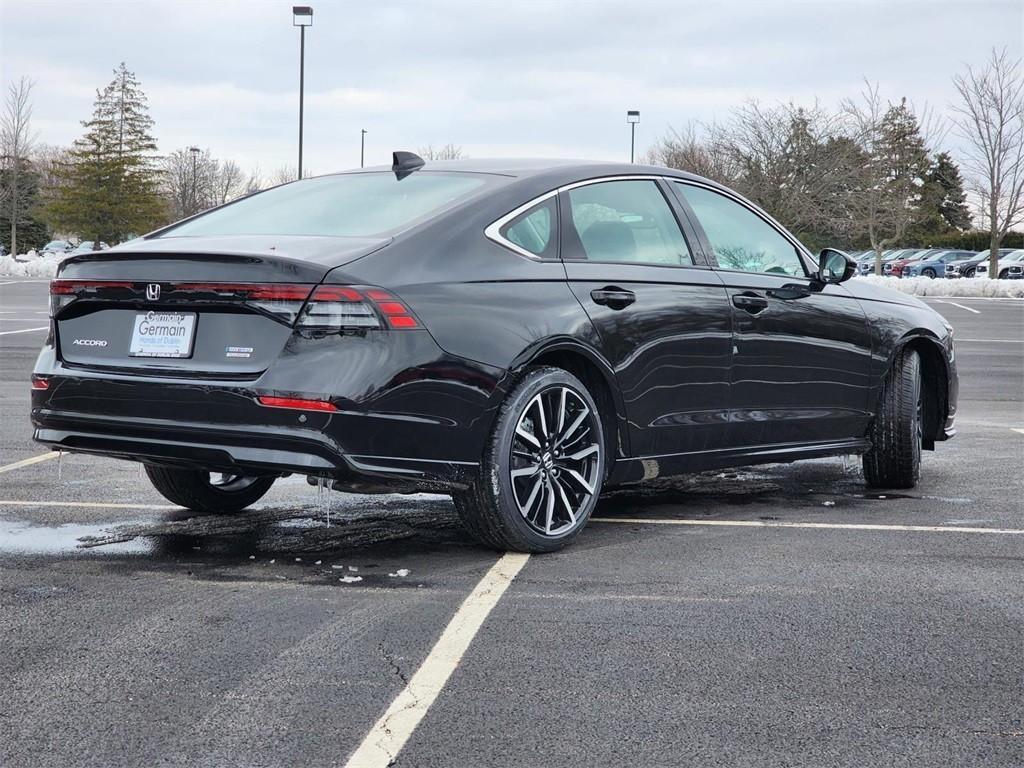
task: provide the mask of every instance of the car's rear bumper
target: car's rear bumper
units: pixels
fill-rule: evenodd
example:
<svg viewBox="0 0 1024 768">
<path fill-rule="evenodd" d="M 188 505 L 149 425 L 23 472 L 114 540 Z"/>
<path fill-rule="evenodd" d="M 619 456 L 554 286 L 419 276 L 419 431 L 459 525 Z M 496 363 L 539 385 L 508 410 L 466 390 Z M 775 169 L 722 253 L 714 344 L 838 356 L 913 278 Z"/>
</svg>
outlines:
<svg viewBox="0 0 1024 768">
<path fill-rule="evenodd" d="M 242 428 L 152 419 L 144 420 L 92 415 L 33 408 L 34 439 L 56 450 L 96 454 L 143 462 L 254 474 L 277 474 L 296 473 L 344 481 L 359 479 L 385 484 L 424 486 L 460 486 L 466 484 L 477 462 L 347 453 L 331 438 L 314 429 Z"/>
</svg>

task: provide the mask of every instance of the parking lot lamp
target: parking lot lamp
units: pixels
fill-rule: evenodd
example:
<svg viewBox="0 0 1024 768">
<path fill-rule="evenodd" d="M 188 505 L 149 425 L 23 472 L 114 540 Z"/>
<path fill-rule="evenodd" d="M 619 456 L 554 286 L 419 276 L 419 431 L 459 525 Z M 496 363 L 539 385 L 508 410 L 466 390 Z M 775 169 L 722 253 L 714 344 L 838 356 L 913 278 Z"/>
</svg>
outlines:
<svg viewBox="0 0 1024 768">
<path fill-rule="evenodd" d="M 360 167 L 363 168 L 365 160 L 365 136 L 367 133 L 367 129 L 361 129 L 361 142 Z"/>
<path fill-rule="evenodd" d="M 627 122 L 631 127 L 631 141 L 630 162 L 635 163 L 635 126 L 639 123 L 640 115 L 639 110 L 627 110 Z"/>
<path fill-rule="evenodd" d="M 303 117 L 304 95 L 304 46 L 305 28 L 311 26 L 313 22 L 313 9 L 308 6 L 293 6 L 293 26 L 300 27 L 300 73 L 299 96 L 299 126 L 298 149 L 298 179 L 302 179 L 303 175 Z"/>
</svg>

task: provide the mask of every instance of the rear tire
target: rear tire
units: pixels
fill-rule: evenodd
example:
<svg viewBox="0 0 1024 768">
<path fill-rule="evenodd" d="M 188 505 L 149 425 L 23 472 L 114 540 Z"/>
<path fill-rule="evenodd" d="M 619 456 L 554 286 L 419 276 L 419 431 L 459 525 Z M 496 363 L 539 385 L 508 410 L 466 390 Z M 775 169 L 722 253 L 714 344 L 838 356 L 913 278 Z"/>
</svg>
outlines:
<svg viewBox="0 0 1024 768">
<path fill-rule="evenodd" d="M 873 446 L 862 458 L 866 482 L 869 486 L 881 488 L 913 488 L 920 478 L 923 425 L 923 398 L 919 354 L 911 348 L 899 352 L 885 382 L 880 406 L 868 434 Z"/>
<path fill-rule="evenodd" d="M 579 379 L 561 368 L 539 367 L 529 370 L 505 399 L 470 489 L 453 493 L 454 506 L 467 531 L 482 544 L 495 549 L 535 553 L 557 551 L 572 542 L 584 527 L 598 501 L 605 472 L 605 442 L 601 416 L 593 397 Z"/>
<path fill-rule="evenodd" d="M 156 490 L 170 502 L 188 509 L 209 514 L 229 514 L 239 512 L 262 498 L 273 484 L 275 477 L 230 475 L 205 471 L 160 466 L 147 464 L 144 469 Z"/>
<path fill-rule="evenodd" d="M 933 269 L 929 268 L 925 268 L 922 272 L 922 276 L 926 277 L 930 279 L 936 279 L 936 273 Z"/>
</svg>

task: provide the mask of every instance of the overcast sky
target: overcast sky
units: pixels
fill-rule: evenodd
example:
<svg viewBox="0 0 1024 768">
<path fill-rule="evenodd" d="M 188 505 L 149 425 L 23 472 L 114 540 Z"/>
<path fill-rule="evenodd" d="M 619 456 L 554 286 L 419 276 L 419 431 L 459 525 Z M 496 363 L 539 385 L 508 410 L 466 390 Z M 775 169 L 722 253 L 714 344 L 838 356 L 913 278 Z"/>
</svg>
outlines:
<svg viewBox="0 0 1024 768">
<path fill-rule="evenodd" d="M 643 150 L 670 126 L 722 116 L 745 99 L 833 104 L 858 92 L 865 77 L 880 84 L 883 95 L 946 111 L 953 94 L 949 78 L 967 64 L 980 65 L 994 45 L 1020 56 L 1024 45 L 1024 2 L 869 0 L 798 2 L 504 0 L 423 0 L 416 2 L 309 0 L 315 9 L 314 26 L 307 31 L 305 166 L 318 173 L 358 166 L 360 129 L 367 129 L 367 164 L 390 162 L 390 151 L 454 142 L 470 156 L 550 156 L 628 160 L 629 134 L 624 111 L 639 108 L 638 147 Z M 265 173 L 296 160 L 299 31 L 292 27 L 291 3 L 254 1 L 74 2 L 0 0 L 0 74 L 5 84 L 24 74 L 35 80 L 35 125 L 43 142 L 69 145 L 81 132 L 80 121 L 89 116 L 96 90 L 111 80 L 111 71 L 122 59 L 135 72 L 148 96 L 161 152 L 196 144 L 250 168 L 258 164 Z"/>
</svg>

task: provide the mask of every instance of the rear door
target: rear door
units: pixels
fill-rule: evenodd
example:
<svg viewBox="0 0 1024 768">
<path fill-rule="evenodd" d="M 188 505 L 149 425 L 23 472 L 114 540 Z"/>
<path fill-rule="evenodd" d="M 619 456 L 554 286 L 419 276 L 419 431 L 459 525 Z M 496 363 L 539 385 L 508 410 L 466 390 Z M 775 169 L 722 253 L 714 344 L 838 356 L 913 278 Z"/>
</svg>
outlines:
<svg viewBox="0 0 1024 768">
<path fill-rule="evenodd" d="M 652 176 L 587 181 L 560 192 L 561 252 L 570 286 L 599 333 L 606 358 L 613 367 L 624 398 L 628 416 L 630 448 L 633 456 L 658 456 L 720 448 L 726 445 L 731 354 L 731 313 L 723 283 L 691 246 L 693 233 L 685 219 L 677 216 L 666 183 Z"/>
<path fill-rule="evenodd" d="M 705 251 L 716 260 L 716 272 L 726 284 L 733 318 L 734 357 L 731 401 L 734 438 L 738 447 L 841 441 L 864 436 L 869 419 L 868 402 L 871 343 L 866 317 L 858 301 L 841 285 L 823 285 L 809 278 L 808 259 L 795 242 L 773 223 L 739 199 L 696 183 L 673 181 L 672 186 L 693 217 Z"/>
</svg>

